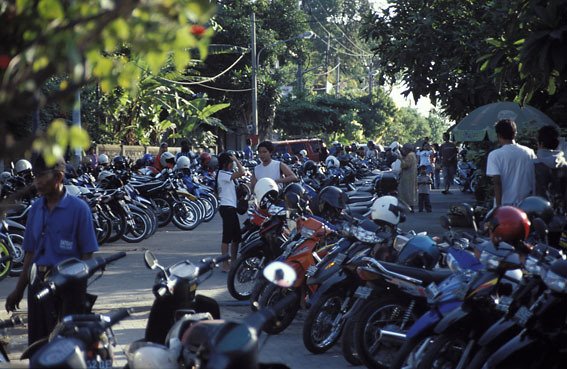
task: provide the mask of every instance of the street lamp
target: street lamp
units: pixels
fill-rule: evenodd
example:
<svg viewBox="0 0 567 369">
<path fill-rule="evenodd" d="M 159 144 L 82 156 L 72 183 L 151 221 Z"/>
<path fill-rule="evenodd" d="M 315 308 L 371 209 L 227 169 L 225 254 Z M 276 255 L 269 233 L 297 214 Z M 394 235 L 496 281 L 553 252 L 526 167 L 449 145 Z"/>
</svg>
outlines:
<svg viewBox="0 0 567 369">
<path fill-rule="evenodd" d="M 311 39 L 315 34 L 310 31 L 300 34 L 285 40 L 281 40 L 264 47 L 256 54 L 256 44 L 255 21 L 255 14 L 252 12 L 251 19 L 252 24 L 251 41 L 252 71 L 252 126 L 253 124 L 252 132 L 253 136 L 258 134 L 258 117 L 257 94 L 257 77 L 258 69 L 261 53 L 267 48 L 269 48 L 279 44 L 286 43 L 298 39 Z"/>
</svg>

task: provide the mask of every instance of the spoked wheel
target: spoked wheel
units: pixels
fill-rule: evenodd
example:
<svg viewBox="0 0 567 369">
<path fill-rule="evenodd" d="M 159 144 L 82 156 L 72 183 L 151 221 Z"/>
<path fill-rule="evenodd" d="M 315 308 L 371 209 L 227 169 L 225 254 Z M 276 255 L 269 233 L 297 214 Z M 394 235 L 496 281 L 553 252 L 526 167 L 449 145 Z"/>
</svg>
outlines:
<svg viewBox="0 0 567 369">
<path fill-rule="evenodd" d="M 0 241 L 0 280 L 4 279 L 5 278 L 9 275 L 12 265 L 12 255 L 11 251 L 7 245 L 2 241 Z"/>
<path fill-rule="evenodd" d="M 156 197 L 151 199 L 153 203 L 156 210 L 156 215 L 158 223 L 158 227 L 163 227 L 167 225 L 171 222 L 173 215 L 173 209 L 172 202 L 167 199 L 160 197 Z"/>
<path fill-rule="evenodd" d="M 270 283 L 262 276 L 260 276 L 255 282 L 250 295 L 250 307 L 251 311 L 256 311 L 258 310 L 259 302 L 264 291 Z"/>
<path fill-rule="evenodd" d="M 173 207 L 173 216 L 172 221 L 178 229 L 187 230 L 192 230 L 196 228 L 200 223 L 202 219 L 199 216 L 200 212 L 196 205 L 192 202 L 188 200 L 181 200 L 183 202 L 175 203 Z"/>
<path fill-rule="evenodd" d="M 238 300 L 245 300 L 249 299 L 257 279 L 263 266 L 263 257 L 260 255 L 244 255 L 239 257 L 229 271 L 227 278 L 227 288 L 232 297 Z"/>
<path fill-rule="evenodd" d="M 132 211 L 129 215 L 133 218 L 129 222 L 126 230 L 122 237 L 123 240 L 129 243 L 136 243 L 140 242 L 145 239 L 150 230 L 150 226 L 143 212 L 136 212 Z"/>
<path fill-rule="evenodd" d="M 116 241 L 120 239 L 126 231 L 127 225 L 126 215 L 121 212 L 116 211 L 115 215 L 110 217 L 111 225 L 111 233 L 107 240 L 107 242 L 111 243 Z"/>
<path fill-rule="evenodd" d="M 267 333 L 273 335 L 281 333 L 291 324 L 298 312 L 300 303 L 299 300 L 300 293 L 297 289 L 283 288 L 273 284 L 269 284 L 260 297 L 259 306 L 264 307 L 273 306 L 290 293 L 296 294 L 297 301 L 279 313 L 274 320 L 266 324 L 263 329 Z"/>
<path fill-rule="evenodd" d="M 336 343 L 340 336 L 342 324 L 339 320 L 342 315 L 341 307 L 344 301 L 344 297 L 342 291 L 335 291 L 320 298 L 309 310 L 303 326 L 303 341 L 306 348 L 311 352 L 315 354 L 319 354 L 327 351 Z"/>
<path fill-rule="evenodd" d="M 354 323 L 353 319 L 346 320 L 344 325 L 343 330 L 341 337 L 341 349 L 343 356 L 347 362 L 353 365 L 357 366 L 362 364 L 356 349 L 354 341 L 354 336 L 353 331 Z"/>
<path fill-rule="evenodd" d="M 204 222 L 208 222 L 212 220 L 215 216 L 216 210 L 212 201 L 209 197 L 203 197 L 199 200 L 204 204 L 205 210 L 205 212 L 203 220 Z"/>
<path fill-rule="evenodd" d="M 363 364 L 370 368 L 378 368 L 382 369 L 389 368 L 397 352 L 403 344 L 401 340 L 394 338 L 382 336 L 381 329 L 401 333 L 405 333 L 417 317 L 410 311 L 408 317 L 408 302 L 395 297 L 389 297 L 383 299 L 371 300 L 367 303 L 355 319 L 354 327 L 355 347 L 358 354 Z"/>
<path fill-rule="evenodd" d="M 19 276 L 23 269 L 23 262 L 25 254 L 23 247 L 23 242 L 24 238 L 22 233 L 11 233 L 8 235 L 10 238 L 13 246 L 12 251 L 12 264 L 11 269 L 9 275 L 12 276 Z"/>
</svg>

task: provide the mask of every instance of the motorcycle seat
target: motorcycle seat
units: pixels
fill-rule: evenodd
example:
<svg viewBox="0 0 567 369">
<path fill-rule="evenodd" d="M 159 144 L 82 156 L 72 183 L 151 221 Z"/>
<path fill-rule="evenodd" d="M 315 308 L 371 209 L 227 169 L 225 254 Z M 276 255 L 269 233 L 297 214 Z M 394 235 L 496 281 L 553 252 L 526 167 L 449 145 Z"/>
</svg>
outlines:
<svg viewBox="0 0 567 369">
<path fill-rule="evenodd" d="M 380 264 L 384 266 L 388 271 L 396 273 L 407 276 L 413 278 L 421 280 L 423 286 L 426 286 L 433 282 L 438 283 L 442 281 L 454 273 L 451 270 L 447 268 L 430 270 L 401 265 L 393 263 L 383 262 L 381 260 Z"/>
<path fill-rule="evenodd" d="M 368 202 L 372 203 L 373 197 L 372 195 L 367 195 L 369 196 L 360 195 L 362 196 L 357 196 L 349 197 L 347 204 L 351 204 L 368 203 Z"/>
<path fill-rule="evenodd" d="M 141 193 L 147 193 L 157 189 L 165 183 L 163 182 L 153 181 L 155 182 L 143 183 L 140 184 L 136 183 L 132 183 L 132 186 Z"/>
</svg>

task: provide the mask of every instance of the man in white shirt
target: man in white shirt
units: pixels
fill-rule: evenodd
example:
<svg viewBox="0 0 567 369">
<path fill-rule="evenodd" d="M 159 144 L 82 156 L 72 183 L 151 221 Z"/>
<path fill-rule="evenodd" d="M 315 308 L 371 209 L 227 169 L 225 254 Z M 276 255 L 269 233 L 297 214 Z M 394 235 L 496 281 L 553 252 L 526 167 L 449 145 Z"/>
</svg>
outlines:
<svg viewBox="0 0 567 369">
<path fill-rule="evenodd" d="M 492 177 L 494 186 L 495 202 L 495 206 L 508 205 L 517 205 L 525 198 L 533 194 L 535 190 L 535 177 L 533 160 L 536 158 L 535 152 L 531 149 L 525 146 L 517 144 L 515 140 L 517 130 L 515 122 L 509 119 L 504 119 L 499 121 L 495 124 L 495 128 L 498 140 L 501 147 L 489 153 L 488 157 L 486 174 Z"/>
<path fill-rule="evenodd" d="M 257 149 L 259 158 L 261 163 L 254 168 L 254 172 L 251 181 L 251 190 L 253 191 L 257 181 L 262 178 L 271 178 L 279 185 L 298 181 L 297 177 L 287 165 L 281 162 L 272 159 L 272 154 L 275 148 L 272 142 L 268 141 L 264 141 L 259 144 Z"/>
</svg>

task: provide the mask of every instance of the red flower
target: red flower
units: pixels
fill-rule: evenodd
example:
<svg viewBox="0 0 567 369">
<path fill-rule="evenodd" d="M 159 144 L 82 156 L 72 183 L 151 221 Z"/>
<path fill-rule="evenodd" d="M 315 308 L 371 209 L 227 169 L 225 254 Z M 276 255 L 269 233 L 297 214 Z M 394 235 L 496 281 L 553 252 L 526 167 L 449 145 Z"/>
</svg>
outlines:
<svg viewBox="0 0 567 369">
<path fill-rule="evenodd" d="M 0 69 L 7 69 L 8 66 L 11 60 L 11 59 L 8 55 L 2 54 L 0 56 Z"/>
<path fill-rule="evenodd" d="M 192 25 L 190 28 L 190 32 L 195 36 L 202 36 L 206 29 L 204 26 L 200 25 Z"/>
</svg>

